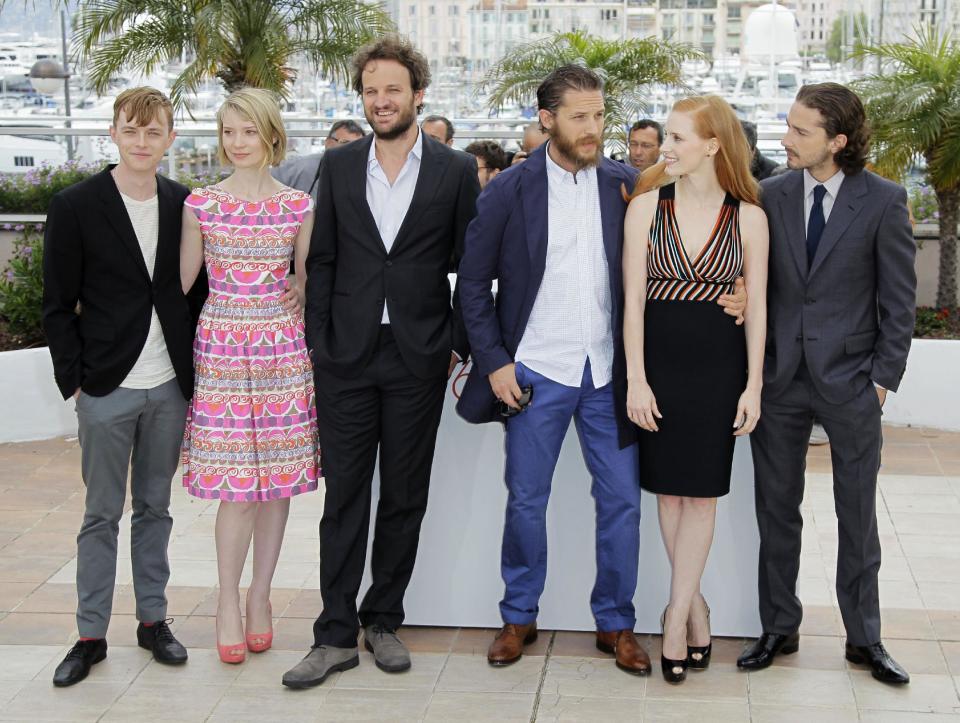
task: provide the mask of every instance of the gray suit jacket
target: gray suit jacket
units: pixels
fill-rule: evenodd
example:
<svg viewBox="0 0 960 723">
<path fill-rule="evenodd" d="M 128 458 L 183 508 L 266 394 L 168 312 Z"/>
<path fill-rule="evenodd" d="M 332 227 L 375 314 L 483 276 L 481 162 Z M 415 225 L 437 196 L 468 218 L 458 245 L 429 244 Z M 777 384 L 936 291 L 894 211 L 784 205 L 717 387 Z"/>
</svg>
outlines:
<svg viewBox="0 0 960 723">
<path fill-rule="evenodd" d="M 803 171 L 794 171 L 765 180 L 761 185 L 762 203 L 770 225 L 770 252 L 768 294 L 768 328 L 764 372 L 764 396 L 781 394 L 796 374 L 802 354 L 817 392 L 830 403 L 841 404 L 850 400 L 870 381 L 895 392 L 903 375 L 914 328 L 916 287 L 915 260 L 916 247 L 907 210 L 907 194 L 903 187 L 866 170 L 847 176 L 843 181 L 809 271 L 806 254 L 803 185 Z"/>
<path fill-rule="evenodd" d="M 323 157 L 322 153 L 292 157 L 276 168 L 271 169 L 271 173 L 274 178 L 287 186 L 312 195 L 316 204 L 317 198 L 319 172 Z"/>
</svg>

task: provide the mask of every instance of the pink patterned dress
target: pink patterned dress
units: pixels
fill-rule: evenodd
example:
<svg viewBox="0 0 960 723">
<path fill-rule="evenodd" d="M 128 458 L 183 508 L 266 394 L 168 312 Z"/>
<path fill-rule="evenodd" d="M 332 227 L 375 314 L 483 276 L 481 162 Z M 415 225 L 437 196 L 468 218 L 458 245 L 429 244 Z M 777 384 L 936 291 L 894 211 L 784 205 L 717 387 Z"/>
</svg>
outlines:
<svg viewBox="0 0 960 723">
<path fill-rule="evenodd" d="M 298 230 L 313 204 L 310 195 L 289 188 L 261 202 L 251 203 L 237 198 L 217 186 L 195 189 L 184 203 L 197 215 L 202 233 L 205 265 L 209 282 L 209 296 L 201 313 L 194 345 L 195 390 L 188 414 L 183 450 L 184 484 L 189 493 L 200 498 L 250 502 L 283 498 L 316 489 L 320 475 L 313 373 L 305 342 L 303 315 L 286 312 L 281 303 Z"/>
</svg>

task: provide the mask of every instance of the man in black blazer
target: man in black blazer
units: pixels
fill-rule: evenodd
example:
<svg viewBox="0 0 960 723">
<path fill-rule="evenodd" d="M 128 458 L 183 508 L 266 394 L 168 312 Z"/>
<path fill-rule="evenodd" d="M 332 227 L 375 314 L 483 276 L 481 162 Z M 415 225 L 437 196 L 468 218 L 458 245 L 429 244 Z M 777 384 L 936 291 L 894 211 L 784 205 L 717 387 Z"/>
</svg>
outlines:
<svg viewBox="0 0 960 723">
<path fill-rule="evenodd" d="M 320 581 L 324 607 L 314 626 L 315 648 L 282 678 L 286 686 L 303 689 L 321 683 L 331 672 L 356 667 L 358 628 L 364 626 L 365 642 L 382 670 L 396 672 L 410 668 L 409 654 L 395 633 L 404 618 L 403 597 L 415 563 L 420 527 L 425 510 L 434 449 L 448 377 L 458 359 L 468 358 L 466 335 L 446 278 L 451 259 L 459 259 L 466 227 L 474 216 L 479 184 L 474 157 L 448 148 L 422 133 L 415 123 L 429 79 L 429 64 L 407 41 L 388 36 L 361 49 L 353 60 L 354 88 L 361 95 L 373 135 L 327 152 L 321 172 L 311 249 L 307 261 L 306 333 L 315 370 L 320 445 L 326 486 L 325 507 L 320 526 L 321 554 Z M 372 584 L 358 611 L 357 599 L 366 557 L 373 473 L 379 449 L 380 491 L 371 562 Z"/>
<path fill-rule="evenodd" d="M 907 211 L 906 189 L 864 169 L 871 134 L 858 95 L 835 82 L 803 86 L 788 115 L 785 146 L 791 171 L 762 182 L 762 203 L 770 224 L 768 323 L 761 419 L 751 438 L 755 467 L 756 509 L 760 534 L 759 595 L 763 636 L 737 660 L 742 669 L 759 669 L 770 665 L 777 654 L 796 652 L 803 609 L 795 591 L 800 560 L 805 457 L 814 417 L 824 426 L 832 447 L 833 485 L 839 531 L 836 592 L 847 636 L 846 660 L 869 665 L 875 678 L 890 683 L 907 683 L 910 677 L 885 650 L 881 640 L 878 578 L 881 556 L 875 505 L 881 443 L 881 409 L 888 390 L 896 391 L 904 371 L 914 327 L 916 280 L 914 265 L 916 247 Z"/>
<path fill-rule="evenodd" d="M 45 240 L 43 318 L 57 384 L 64 398 L 75 398 L 87 501 L 77 544 L 78 641 L 55 671 L 53 682 L 58 686 L 72 685 L 86 677 L 92 665 L 105 658 L 116 571 L 118 526 L 124 507 L 128 468 L 132 468 L 132 561 L 139 645 L 152 651 L 159 663 L 185 663 L 188 654 L 167 628 L 166 585 L 170 574 L 166 551 L 173 522 L 168 512 L 172 478 L 177 469 L 187 406 L 193 387 L 191 310 L 180 286 L 179 247 L 182 208 L 188 189 L 156 174 L 157 166 L 175 138 L 170 101 L 154 88 L 137 88 L 123 92 L 116 100 L 110 133 L 119 150 L 120 163 L 55 195 L 48 210 Z"/>
</svg>

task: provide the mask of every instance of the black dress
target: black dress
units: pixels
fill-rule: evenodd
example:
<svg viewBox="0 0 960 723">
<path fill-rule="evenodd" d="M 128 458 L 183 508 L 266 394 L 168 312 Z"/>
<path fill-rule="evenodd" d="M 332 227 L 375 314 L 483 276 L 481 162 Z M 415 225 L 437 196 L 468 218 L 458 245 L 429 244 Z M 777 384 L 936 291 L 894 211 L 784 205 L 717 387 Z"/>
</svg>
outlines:
<svg viewBox="0 0 960 723">
<path fill-rule="evenodd" d="M 661 187 L 658 206 L 649 234 L 647 299 L 644 326 L 644 352 L 646 376 L 663 418 L 656 421 L 660 431 L 640 433 L 641 486 L 652 493 L 696 497 L 718 497 L 729 493 L 735 438 L 733 434 L 738 401 L 745 387 L 747 375 L 745 331 L 716 302 L 719 296 L 730 291 L 742 268 L 742 245 L 739 229 L 739 202 L 728 193 L 711 235 L 695 259 L 688 257 L 681 240 L 674 210 L 674 185 Z"/>
</svg>

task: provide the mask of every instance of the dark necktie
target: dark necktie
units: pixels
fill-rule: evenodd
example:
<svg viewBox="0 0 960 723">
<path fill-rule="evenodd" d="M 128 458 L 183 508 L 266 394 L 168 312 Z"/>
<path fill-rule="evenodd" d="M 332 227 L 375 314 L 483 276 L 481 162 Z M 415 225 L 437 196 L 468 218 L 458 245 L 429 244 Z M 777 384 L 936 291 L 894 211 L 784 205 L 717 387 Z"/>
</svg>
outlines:
<svg viewBox="0 0 960 723">
<path fill-rule="evenodd" d="M 813 260 L 825 226 L 825 219 L 823 205 L 823 199 L 826 193 L 826 189 L 824 185 L 818 183 L 813 190 L 814 202 L 811 209 L 808 221 L 806 240 L 808 268 L 812 265 Z"/>
</svg>

